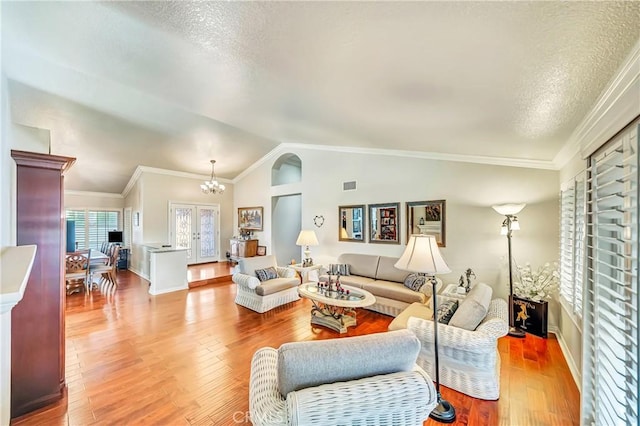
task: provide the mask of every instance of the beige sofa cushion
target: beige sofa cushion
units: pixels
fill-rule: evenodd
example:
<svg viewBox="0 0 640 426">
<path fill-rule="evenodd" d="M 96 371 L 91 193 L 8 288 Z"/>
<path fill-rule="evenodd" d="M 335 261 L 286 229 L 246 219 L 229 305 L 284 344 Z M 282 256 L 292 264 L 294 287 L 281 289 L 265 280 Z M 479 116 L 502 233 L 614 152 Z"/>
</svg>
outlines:
<svg viewBox="0 0 640 426">
<path fill-rule="evenodd" d="M 255 289 L 257 295 L 264 296 L 275 293 L 295 287 L 299 286 L 299 282 L 298 278 L 275 278 L 261 283 Z"/>
<path fill-rule="evenodd" d="M 409 271 L 400 270 L 394 266 L 399 259 L 395 257 L 380 256 L 376 277 L 377 280 L 381 280 L 397 282 L 403 283 L 405 279 L 410 273 Z"/>
<path fill-rule="evenodd" d="M 410 317 L 416 317 L 429 320 L 433 320 L 433 312 L 432 308 L 428 305 L 420 303 L 412 303 L 397 316 L 395 318 L 388 326 L 388 330 L 393 331 L 407 328 L 407 323 Z"/>
<path fill-rule="evenodd" d="M 346 285 L 352 286 L 358 288 L 363 288 L 363 286 L 368 284 L 374 282 L 374 279 L 360 276 L 351 275 L 349 276 L 341 276 L 340 279 L 341 284 Z M 335 277 L 332 278 L 335 280 Z"/>
<path fill-rule="evenodd" d="M 449 322 L 449 325 L 472 331 L 480 324 L 487 314 L 492 295 L 492 288 L 488 285 L 484 283 L 479 283 L 472 288 L 464 299 L 460 303 L 458 308 Z"/>
<path fill-rule="evenodd" d="M 406 329 L 401 331 L 377 333 L 369 335 L 328 340 L 285 343 L 278 350 L 277 384 L 280 392 L 284 397 L 290 392 L 327 383 L 341 382 L 402 371 L 411 371 L 415 364 L 421 344 L 414 334 Z"/>
<path fill-rule="evenodd" d="M 365 290 L 370 292 L 375 296 L 379 296 L 400 301 L 407 303 L 411 303 L 415 302 L 424 303 L 428 300 L 428 296 L 423 293 L 413 291 L 407 288 L 401 283 L 379 280 L 366 283 L 361 287 Z"/>
<path fill-rule="evenodd" d="M 342 263 L 349 264 L 351 275 L 357 275 L 375 279 L 378 264 L 379 256 L 373 255 L 350 253 L 342 254 L 338 257 L 338 263 Z"/>
</svg>

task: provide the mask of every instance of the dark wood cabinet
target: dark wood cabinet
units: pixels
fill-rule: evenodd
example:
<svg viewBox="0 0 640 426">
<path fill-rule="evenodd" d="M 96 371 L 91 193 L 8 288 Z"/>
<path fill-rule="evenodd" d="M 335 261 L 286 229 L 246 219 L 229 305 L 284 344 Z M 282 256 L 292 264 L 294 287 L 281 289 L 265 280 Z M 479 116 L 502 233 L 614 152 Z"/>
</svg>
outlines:
<svg viewBox="0 0 640 426">
<path fill-rule="evenodd" d="M 15 418 L 54 402 L 62 397 L 65 385 L 65 335 L 64 312 L 65 305 L 64 270 L 64 248 L 65 240 L 64 229 L 63 174 L 75 160 L 74 158 L 11 150 L 11 155 L 17 164 L 16 183 L 16 228 L 17 245 L 37 244 L 37 251 L 31 274 L 28 280 L 23 298 L 12 311 L 11 368 L 11 417 Z"/>
<path fill-rule="evenodd" d="M 258 243 L 257 239 L 248 240 L 234 239 L 230 239 L 231 253 L 231 259 L 237 261 L 238 258 L 243 257 L 254 257 L 257 253 Z"/>
</svg>

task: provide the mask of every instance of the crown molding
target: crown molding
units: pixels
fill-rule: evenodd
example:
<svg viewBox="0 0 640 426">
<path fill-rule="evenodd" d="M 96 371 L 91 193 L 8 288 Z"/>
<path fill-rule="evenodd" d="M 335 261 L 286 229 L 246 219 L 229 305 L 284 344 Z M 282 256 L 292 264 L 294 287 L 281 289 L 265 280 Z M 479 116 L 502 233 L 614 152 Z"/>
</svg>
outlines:
<svg viewBox="0 0 640 426">
<path fill-rule="evenodd" d="M 640 114 L 640 99 L 638 95 L 640 91 L 640 38 L 625 60 L 625 61 L 591 110 L 573 132 L 569 139 L 554 158 L 553 163 L 557 169 L 561 169 L 576 155 L 581 153 L 583 158 L 587 157 Z"/>
<path fill-rule="evenodd" d="M 80 196 L 89 197 L 110 198 L 114 198 L 121 199 L 125 197 L 122 194 L 116 193 L 94 192 L 86 191 L 68 190 L 64 191 L 65 196 Z"/>
<path fill-rule="evenodd" d="M 125 199 L 141 175 L 142 173 L 142 167 L 144 166 L 137 166 L 134 172 L 130 178 L 127 184 L 122 192 L 122 195 Z"/>
<path fill-rule="evenodd" d="M 211 175 L 205 175 L 171 170 L 146 166 L 137 166 L 125 188 L 122 193 L 122 197 L 126 197 L 137 181 L 143 173 L 150 173 L 169 176 L 202 180 L 208 180 Z M 216 178 L 219 182 L 226 183 L 233 183 L 231 179 L 221 178 L 216 176 Z"/>
<path fill-rule="evenodd" d="M 275 149 L 311 149 L 347 153 L 391 156 L 446 161 L 461 162 L 518 167 L 544 169 L 555 169 L 553 162 L 546 160 L 535 160 L 501 157 L 456 154 L 416 151 L 382 149 L 372 148 L 353 147 L 322 145 L 314 145 L 295 143 L 283 143 Z"/>
</svg>

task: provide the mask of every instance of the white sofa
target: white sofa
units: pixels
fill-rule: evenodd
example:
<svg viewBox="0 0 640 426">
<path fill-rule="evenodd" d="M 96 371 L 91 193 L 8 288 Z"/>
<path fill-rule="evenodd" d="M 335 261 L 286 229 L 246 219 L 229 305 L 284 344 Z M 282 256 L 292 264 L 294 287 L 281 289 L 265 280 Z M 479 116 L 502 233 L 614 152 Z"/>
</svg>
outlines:
<svg viewBox="0 0 640 426">
<path fill-rule="evenodd" d="M 349 275 L 340 276 L 341 283 L 366 290 L 374 295 L 377 303 L 364 308 L 387 315 L 396 316 L 411 304 L 415 302 L 424 304 L 429 301 L 433 286 L 428 282 L 418 291 L 414 291 L 404 286 L 404 281 L 410 272 L 398 269 L 394 266 L 398 259 L 394 257 L 352 253 L 344 253 L 339 256 L 336 263 L 349 265 Z M 329 277 L 325 274 L 321 276 L 319 280 L 325 280 Z M 438 280 L 438 288 L 442 287 L 442 282 Z"/>
<path fill-rule="evenodd" d="M 260 348 L 253 356 L 251 367 L 249 402 L 251 421 L 255 426 L 268 425 L 422 425 L 438 402 L 432 379 L 415 363 L 421 343 L 410 331 L 401 330 L 370 335 L 327 340 L 287 343 L 278 348 Z"/>
<path fill-rule="evenodd" d="M 440 374 L 440 384 L 470 396 L 486 400 L 498 400 L 500 391 L 500 357 L 497 346 L 497 340 L 508 333 L 508 316 L 507 303 L 501 299 L 492 299 L 486 308 L 486 314 L 477 327 L 472 331 L 452 325 L 439 324 L 438 335 Z M 416 335 L 422 344 L 417 363 L 431 376 L 435 376 L 434 364 L 433 313 L 429 305 L 413 304 L 395 318 L 389 326 L 389 330 L 408 329 Z M 480 282 L 460 304 L 459 311 L 465 302 L 472 303 L 471 297 L 483 287 Z M 438 295 L 437 301 L 439 306 L 444 302 L 452 299 Z"/>
<path fill-rule="evenodd" d="M 276 265 L 276 259 L 274 255 L 258 256 L 240 259 L 232 280 L 237 286 L 235 303 L 248 308 L 259 313 L 263 313 L 279 306 L 299 300 L 298 289 L 299 281 L 296 275 L 296 271 L 287 267 L 280 267 Z M 255 270 L 274 267 L 277 272 L 277 278 L 264 281 L 258 280 Z"/>
</svg>

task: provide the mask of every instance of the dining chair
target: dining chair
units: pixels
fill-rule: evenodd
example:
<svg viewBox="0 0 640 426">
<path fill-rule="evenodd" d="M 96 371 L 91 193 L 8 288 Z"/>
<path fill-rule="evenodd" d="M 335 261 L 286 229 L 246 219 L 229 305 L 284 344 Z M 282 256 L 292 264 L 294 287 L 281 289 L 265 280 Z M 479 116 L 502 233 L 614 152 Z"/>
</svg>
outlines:
<svg viewBox="0 0 640 426">
<path fill-rule="evenodd" d="M 96 274 L 100 274 L 100 279 L 99 284 L 102 290 L 108 287 L 117 287 L 117 263 L 119 255 L 120 246 L 116 245 L 111 246 L 107 262 L 105 263 L 94 264 L 90 265 L 89 274 L 89 279 L 92 284 L 93 282 L 93 276 Z"/>
<path fill-rule="evenodd" d="M 65 286 L 67 295 L 71 294 L 75 292 L 79 292 L 82 288 L 87 286 L 89 274 L 89 263 L 90 249 L 78 251 L 65 254 Z"/>
</svg>

